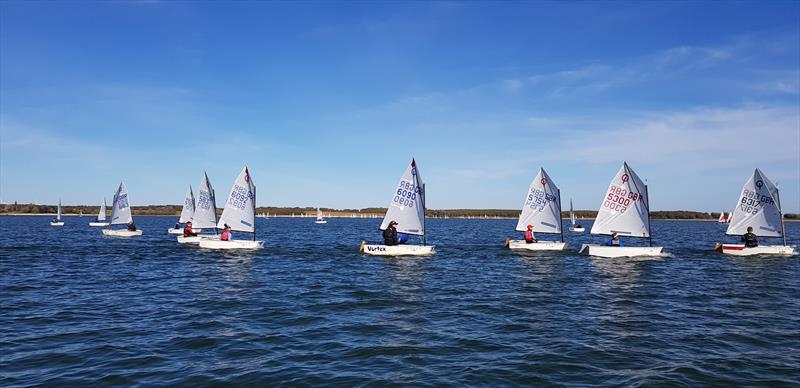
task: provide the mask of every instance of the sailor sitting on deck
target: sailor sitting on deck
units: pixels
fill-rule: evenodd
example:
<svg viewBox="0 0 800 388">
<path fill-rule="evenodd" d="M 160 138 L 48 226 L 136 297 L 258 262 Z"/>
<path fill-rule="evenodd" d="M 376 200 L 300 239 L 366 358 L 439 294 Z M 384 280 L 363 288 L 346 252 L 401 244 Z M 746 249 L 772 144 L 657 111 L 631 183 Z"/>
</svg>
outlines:
<svg viewBox="0 0 800 388">
<path fill-rule="evenodd" d="M 397 223 L 396 221 L 392 220 L 384 231 L 383 230 L 384 245 L 397 245 L 399 244 L 396 227 Z"/>
<path fill-rule="evenodd" d="M 137 231 L 135 223 L 133 221 L 129 221 L 127 224 L 127 229 L 130 231 Z"/>
<path fill-rule="evenodd" d="M 176 222 L 174 229 L 180 229 L 180 222 Z"/>
<path fill-rule="evenodd" d="M 197 236 L 197 233 L 194 232 L 192 228 L 192 221 L 188 221 L 183 231 L 183 237 L 188 237 Z"/>
<path fill-rule="evenodd" d="M 611 246 L 622 246 L 619 236 L 616 232 L 613 232 L 610 239 L 607 243 L 606 245 Z"/>
<path fill-rule="evenodd" d="M 752 234 L 753 229 L 752 227 L 748 227 L 747 229 L 747 233 L 745 234 L 741 237 L 741 241 L 744 243 L 745 247 L 751 248 L 759 246 L 758 245 L 757 237 L 753 232 Z"/>
<path fill-rule="evenodd" d="M 224 229 L 220 236 L 220 240 L 225 241 L 230 241 L 232 238 L 231 228 L 228 224 L 224 224 Z"/>
<path fill-rule="evenodd" d="M 532 243 L 537 242 L 533 232 L 533 225 L 528 224 L 530 225 L 527 225 L 527 229 L 524 234 L 524 238 L 527 244 L 528 243 Z"/>
</svg>

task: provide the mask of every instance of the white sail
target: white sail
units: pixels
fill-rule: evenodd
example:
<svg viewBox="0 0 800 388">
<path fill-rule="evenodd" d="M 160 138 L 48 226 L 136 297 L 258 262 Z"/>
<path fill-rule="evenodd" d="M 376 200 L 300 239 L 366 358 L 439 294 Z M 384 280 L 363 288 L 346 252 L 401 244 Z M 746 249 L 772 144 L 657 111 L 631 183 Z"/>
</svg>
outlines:
<svg viewBox="0 0 800 388">
<path fill-rule="evenodd" d="M 650 237 L 649 216 L 649 201 L 646 186 L 627 164 L 623 162 L 623 165 L 611 182 L 609 186 L 591 230 L 591 234 L 604 234 L 608 235 L 614 232 L 624 236 L 645 237 Z"/>
<path fill-rule="evenodd" d="M 111 220 L 111 224 L 126 224 L 132 221 L 132 217 L 129 202 L 127 189 L 123 182 L 121 182 L 119 187 L 113 198 Z"/>
<path fill-rule="evenodd" d="M 731 221 L 732 223 L 733 217 L 733 212 L 728 212 L 728 216 L 726 222 L 730 223 Z"/>
<path fill-rule="evenodd" d="M 61 221 L 61 212 L 62 214 L 61 207 L 61 201 L 59 198 L 59 202 L 57 210 L 57 220 L 60 221 Z"/>
<path fill-rule="evenodd" d="M 576 225 L 576 218 L 574 213 L 572 200 L 570 197 L 570 217 L 571 225 L 574 226 Z"/>
<path fill-rule="evenodd" d="M 105 221 L 106 219 L 106 202 L 105 197 L 103 203 L 101 206 L 97 217 L 97 221 Z"/>
<path fill-rule="evenodd" d="M 412 161 L 400 179 L 380 228 L 382 230 L 386 230 L 390 221 L 397 221 L 397 232 L 412 235 L 424 235 L 425 198 L 424 185 L 415 162 L 412 158 Z"/>
<path fill-rule="evenodd" d="M 533 225 L 534 232 L 541 233 L 561 233 L 562 229 L 561 221 L 560 206 L 559 189 L 544 170 L 541 167 L 538 173 L 530 185 L 516 228 L 517 231 L 527 231 L 527 225 Z"/>
<path fill-rule="evenodd" d="M 322 211 L 318 208 L 317 207 L 317 212 L 316 219 L 318 220 L 322 220 L 324 219 Z"/>
<path fill-rule="evenodd" d="M 195 212 L 195 202 L 191 186 L 190 185 L 186 194 L 182 210 L 180 216 L 179 223 L 185 223 L 188 221 L 192 220 L 193 216 Z"/>
<path fill-rule="evenodd" d="M 200 229 L 205 228 L 216 228 L 217 223 L 216 212 L 215 192 L 208 178 L 207 174 L 204 173 L 204 177 L 198 189 L 198 195 L 195 202 L 195 210 L 192 221 L 192 227 Z"/>
<path fill-rule="evenodd" d="M 255 213 L 256 188 L 252 180 L 247 166 L 245 166 L 235 181 L 230 194 L 227 200 L 222 214 L 217 224 L 218 228 L 222 229 L 226 223 L 232 230 L 246 232 L 254 233 Z"/>
<path fill-rule="evenodd" d="M 778 195 L 778 191 L 774 184 L 758 168 L 744 185 L 736 207 L 733 212 L 732 220 L 725 234 L 732 235 L 742 235 L 747 232 L 747 227 L 753 227 L 753 234 L 764 237 L 782 237 L 781 212 Z"/>
</svg>

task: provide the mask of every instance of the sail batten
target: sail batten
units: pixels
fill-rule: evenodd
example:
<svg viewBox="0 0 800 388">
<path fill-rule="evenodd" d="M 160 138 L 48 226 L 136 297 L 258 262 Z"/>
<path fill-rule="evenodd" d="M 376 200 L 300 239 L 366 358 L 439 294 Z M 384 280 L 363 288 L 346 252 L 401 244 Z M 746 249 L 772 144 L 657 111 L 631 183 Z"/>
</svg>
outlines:
<svg viewBox="0 0 800 388">
<path fill-rule="evenodd" d="M 415 161 L 413 158 L 411 162 L 400 179 L 381 225 L 380 229 L 385 230 L 391 221 L 396 221 L 398 233 L 423 236 L 425 233 L 424 227 L 425 207 L 425 192 L 423 182 Z"/>
<path fill-rule="evenodd" d="M 623 165 L 612 180 L 609 186 L 591 230 L 591 234 L 600 234 L 609 235 L 616 232 L 621 235 L 637 237 L 650 237 L 649 212 L 649 200 L 646 187 L 637 174 L 624 162 Z"/>
<path fill-rule="evenodd" d="M 778 199 L 778 189 L 763 173 L 760 169 L 755 169 L 754 173 L 744 184 L 736 206 L 729 220 L 730 224 L 726 232 L 729 235 L 742 235 L 747 232 L 747 227 L 753 227 L 753 233 L 762 237 L 783 237 L 781 220 L 782 214 Z"/>
<path fill-rule="evenodd" d="M 516 231 L 523 231 L 527 230 L 527 225 L 532 225 L 535 232 L 540 233 L 562 233 L 559 191 L 557 186 L 542 167 L 539 172 L 530 184 L 516 227 Z"/>
</svg>

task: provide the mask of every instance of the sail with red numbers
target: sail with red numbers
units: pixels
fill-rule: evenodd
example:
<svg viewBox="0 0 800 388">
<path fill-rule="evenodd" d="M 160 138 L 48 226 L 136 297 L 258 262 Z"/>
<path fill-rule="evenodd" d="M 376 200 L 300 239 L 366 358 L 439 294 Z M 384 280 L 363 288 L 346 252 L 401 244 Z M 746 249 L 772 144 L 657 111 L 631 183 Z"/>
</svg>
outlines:
<svg viewBox="0 0 800 388">
<path fill-rule="evenodd" d="M 768 237 L 783 237 L 783 228 L 781 212 L 777 188 L 763 173 L 760 169 L 755 169 L 754 173 L 743 186 L 737 205 L 733 213 L 733 220 L 726 231 L 727 235 L 742 235 L 747 232 L 747 227 L 753 227 L 753 231 L 757 236 Z"/>
<path fill-rule="evenodd" d="M 649 200 L 646 186 L 631 168 L 624 162 L 623 165 L 612 180 L 609 186 L 591 230 L 591 234 L 598 234 L 609 235 L 615 232 L 621 236 L 650 237 L 649 208 Z"/>
</svg>

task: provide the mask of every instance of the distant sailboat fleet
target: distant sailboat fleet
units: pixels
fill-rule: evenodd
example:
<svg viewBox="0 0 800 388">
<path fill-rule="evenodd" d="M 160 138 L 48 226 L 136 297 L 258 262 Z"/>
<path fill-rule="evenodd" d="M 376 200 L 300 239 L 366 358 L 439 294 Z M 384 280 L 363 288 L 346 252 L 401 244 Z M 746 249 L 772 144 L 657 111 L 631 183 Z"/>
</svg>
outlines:
<svg viewBox="0 0 800 388">
<path fill-rule="evenodd" d="M 221 214 L 217 219 L 215 193 L 207 174 L 203 176 L 196 198 L 190 185 L 187 190 L 178 223 L 166 232 L 177 235 L 177 243 L 196 244 L 203 249 L 262 249 L 265 241 L 256 239 L 256 218 L 267 218 L 268 214 L 255 214 L 256 188 L 248 167 L 244 167 L 234 182 Z M 657 257 L 662 255 L 663 246 L 653 246 L 648 187 L 625 161 L 610 183 L 591 229 L 591 234 L 611 236 L 607 244 L 582 244 L 578 253 L 601 258 L 636 257 Z M 758 168 L 743 186 L 736 208 L 730 213 L 721 212 L 717 222 L 728 224 L 726 235 L 742 236 L 743 244 L 717 243 L 715 249 L 721 253 L 739 256 L 766 255 L 794 255 L 797 249 L 787 244 L 778 188 Z M 384 244 L 375 244 L 362 241 L 359 251 L 367 255 L 390 256 L 428 256 L 435 253 L 435 247 L 426 243 L 426 191 L 416 162 L 413 158 L 399 180 L 379 229 L 384 235 Z M 560 189 L 544 169 L 540 168 L 529 187 L 514 230 L 526 233 L 523 240 L 507 239 L 504 245 L 512 251 L 563 251 L 568 247 L 564 239 Z M 121 181 L 113 199 L 110 223 L 106 217 L 106 202 L 104 198 L 95 221 L 89 222 L 89 226 L 98 227 L 126 225 L 125 229 L 106 228 L 102 230 L 102 235 L 114 237 L 134 237 L 144 235 L 134 224 L 127 187 Z M 584 227 L 579 224 L 570 197 L 569 210 L 569 232 L 584 233 Z M 783 245 L 761 245 L 754 242 L 756 237 L 783 238 Z M 647 245 L 625 245 L 619 237 L 647 239 Z M 50 222 L 50 226 L 64 226 L 60 199 L 56 217 Z M 327 224 L 323 212 L 317 207 L 315 224 Z M 250 239 L 233 239 L 232 232 L 252 234 Z M 555 235 L 555 239 L 539 240 L 533 234 Z M 422 244 L 408 244 L 409 236 L 418 236 Z M 204 229 L 214 232 L 201 234 Z"/>
</svg>

